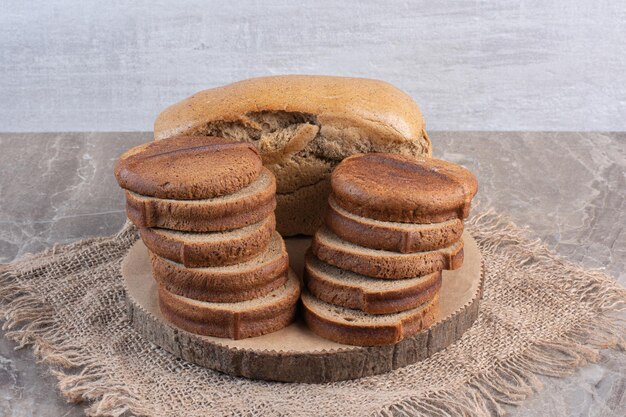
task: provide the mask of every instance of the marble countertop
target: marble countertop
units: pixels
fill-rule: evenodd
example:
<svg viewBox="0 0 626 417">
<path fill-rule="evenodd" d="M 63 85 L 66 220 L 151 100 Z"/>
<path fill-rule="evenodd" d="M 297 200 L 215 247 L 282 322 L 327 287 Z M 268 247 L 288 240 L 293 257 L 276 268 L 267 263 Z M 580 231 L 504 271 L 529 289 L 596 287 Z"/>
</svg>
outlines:
<svg viewBox="0 0 626 417">
<path fill-rule="evenodd" d="M 626 133 L 432 132 L 435 156 L 468 166 L 479 177 L 480 189 L 477 199 L 483 207 L 492 206 L 500 212 L 507 212 L 517 224 L 526 227 L 564 257 L 589 267 L 602 268 L 626 287 Z M 116 158 L 127 148 L 151 139 L 151 133 L 74 133 L 0 134 L 0 262 L 8 262 L 26 253 L 39 251 L 58 243 L 65 243 L 88 237 L 114 234 L 124 223 L 123 195 L 116 185 L 112 170 Z M 585 366 L 568 379 L 545 379 L 545 388 L 520 407 L 508 409 L 512 416 L 625 416 L 626 412 L 626 354 L 605 350 L 599 363 Z M 0 415 L 21 417 L 35 415 L 58 416 L 83 416 L 83 406 L 67 404 L 56 390 L 56 382 L 44 365 L 36 364 L 30 349 L 15 351 L 13 343 L 0 336 Z"/>
</svg>

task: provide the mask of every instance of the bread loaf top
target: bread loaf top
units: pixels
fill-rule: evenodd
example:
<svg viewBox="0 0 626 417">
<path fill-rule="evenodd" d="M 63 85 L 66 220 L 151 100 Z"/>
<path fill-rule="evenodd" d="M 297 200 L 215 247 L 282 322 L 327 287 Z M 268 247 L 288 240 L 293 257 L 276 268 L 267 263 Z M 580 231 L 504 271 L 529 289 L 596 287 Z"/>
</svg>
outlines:
<svg viewBox="0 0 626 417">
<path fill-rule="evenodd" d="M 115 168 L 115 175 L 121 187 L 141 195 L 165 199 L 186 200 L 206 199 L 234 193 L 247 186 L 259 176 L 262 168 L 262 162 L 256 149 L 253 145 L 229 140 L 217 137 L 187 136 L 189 137 L 177 137 L 162 141 L 143 144 L 129 150 L 120 157 Z M 209 165 L 211 170 L 201 169 Z"/>
<path fill-rule="evenodd" d="M 255 117 L 259 112 L 275 112 L 298 113 L 313 116 L 319 125 L 336 124 L 359 128 L 372 134 L 372 140 L 386 142 L 422 141 L 424 148 L 430 148 L 430 142 L 424 135 L 424 122 L 418 106 L 408 95 L 386 82 L 368 79 L 328 76 L 284 75 L 249 79 L 221 87 L 201 91 L 184 100 L 165 109 L 155 121 L 154 130 L 155 140 L 200 131 L 212 122 L 239 122 L 254 129 L 262 129 Z"/>
<path fill-rule="evenodd" d="M 477 190 L 477 180 L 471 172 L 461 166 L 445 161 L 437 159 L 380 153 L 371 153 L 352 156 L 346 159 L 336 167 L 331 176 L 332 193 L 337 204 L 352 213 L 368 218 L 386 221 L 417 223 L 427 223 L 442 222 L 456 218 L 464 219 L 468 216 L 470 203 Z"/>
</svg>

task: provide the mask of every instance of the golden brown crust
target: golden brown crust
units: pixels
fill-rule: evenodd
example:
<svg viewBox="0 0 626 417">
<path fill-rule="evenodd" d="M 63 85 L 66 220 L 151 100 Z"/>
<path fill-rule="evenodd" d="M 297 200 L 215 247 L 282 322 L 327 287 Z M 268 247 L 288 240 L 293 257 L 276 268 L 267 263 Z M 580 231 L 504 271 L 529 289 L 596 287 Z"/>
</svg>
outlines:
<svg viewBox="0 0 626 417">
<path fill-rule="evenodd" d="M 439 291 L 442 281 L 442 275 L 440 271 L 424 276 L 420 281 L 414 281 L 409 285 L 398 289 L 384 290 L 373 288 L 360 288 L 335 280 L 330 280 L 325 276 L 324 272 L 312 267 L 311 262 L 312 253 L 308 252 L 305 260 L 304 281 L 309 292 L 319 299 L 328 303 L 352 309 L 360 310 L 370 314 L 387 314 L 394 313 L 415 308 L 433 299 Z"/>
<path fill-rule="evenodd" d="M 156 255 L 150 254 L 153 276 L 158 283 L 172 293 L 195 300 L 215 302 L 236 302 L 252 299 L 268 293 L 279 286 L 279 280 L 285 282 L 289 261 L 284 242 L 280 241 L 281 249 L 279 253 L 271 254 L 264 253 L 247 262 L 227 267 L 203 268 L 187 268 L 180 264 L 167 260 Z"/>
<path fill-rule="evenodd" d="M 193 133 L 213 121 L 243 121 L 249 125 L 255 122 L 246 118 L 247 113 L 262 111 L 281 111 L 314 114 L 321 126 L 336 124 L 359 127 L 370 132 L 377 141 L 395 143 L 413 140 L 425 141 L 430 149 L 430 142 L 424 134 L 424 124 L 421 112 L 411 97 L 384 81 L 356 78 L 325 76 L 288 75 L 255 78 L 212 89 L 201 91 L 186 99 L 169 107 L 159 114 L 154 125 L 155 140 Z"/>
<path fill-rule="evenodd" d="M 155 227 L 183 231 L 200 232 L 223 231 L 243 227 L 257 222 L 273 213 L 276 206 L 275 193 L 276 185 L 274 175 L 263 167 L 264 174 L 269 180 L 266 186 L 253 194 L 246 191 L 251 185 L 230 196 L 212 199 L 188 201 L 183 200 L 163 199 L 142 196 L 128 191 L 126 193 L 126 210 L 128 218 L 139 227 Z"/>
<path fill-rule="evenodd" d="M 312 252 L 322 261 L 342 269 L 347 270 L 370 277 L 385 279 L 399 279 L 415 277 L 446 269 L 458 269 L 463 263 L 463 242 L 459 241 L 449 247 L 432 251 L 404 254 L 377 250 L 356 246 L 352 247 L 344 241 L 340 244 L 329 244 L 327 240 L 323 238 L 322 233 L 326 236 L 335 236 L 323 226 L 314 236 L 312 242 Z"/>
<path fill-rule="evenodd" d="M 463 220 L 455 219 L 441 223 L 433 223 L 426 225 L 401 224 L 394 222 L 386 222 L 369 219 L 349 213 L 337 205 L 331 195 L 328 201 L 329 205 L 326 211 L 325 224 L 332 232 L 344 240 L 362 246 L 375 249 L 404 253 L 409 253 L 433 250 L 446 247 L 460 239 L 464 229 Z"/>
<path fill-rule="evenodd" d="M 304 320 L 313 332 L 322 337 L 339 343 L 362 346 L 374 346 L 394 344 L 427 328 L 435 322 L 438 312 L 439 296 L 437 295 L 429 302 L 422 307 L 415 309 L 414 313 L 394 323 L 370 325 L 354 322 L 341 322 L 327 318 L 314 309 L 307 299 L 312 295 L 303 292 L 302 300 Z"/>
<path fill-rule="evenodd" d="M 477 182 L 475 176 L 468 170 L 460 166 L 443 160 L 384 153 L 371 153 L 351 156 L 345 159 L 336 167 L 331 176 L 332 194 L 337 204 L 349 212 L 368 218 L 392 222 L 433 223 L 442 222 L 456 218 L 463 219 L 468 216 L 471 200 L 477 191 Z"/>
<path fill-rule="evenodd" d="M 276 224 L 274 214 L 270 215 L 257 224 L 254 224 L 242 229 L 237 229 L 224 233 L 221 239 L 201 240 L 186 239 L 186 236 L 178 236 L 166 230 L 151 228 L 140 228 L 139 232 L 144 243 L 152 253 L 191 268 L 218 266 L 226 266 L 247 261 L 263 252 L 266 248 L 275 229 Z M 190 233 L 191 236 L 197 233 Z"/>
<path fill-rule="evenodd" d="M 115 168 L 115 175 L 121 187 L 139 194 L 158 198 L 186 200 L 205 199 L 233 193 L 249 185 L 259 174 L 262 167 L 262 162 L 259 153 L 253 145 L 239 142 L 234 142 L 223 138 L 202 136 L 177 137 L 162 141 L 143 144 L 129 150 L 120 157 Z"/>
<path fill-rule="evenodd" d="M 183 330 L 202 335 L 235 339 L 241 339 L 258 336 L 276 331 L 287 326 L 294 320 L 299 296 L 299 285 L 288 284 L 274 291 L 276 295 L 274 302 L 256 306 L 250 306 L 246 309 L 239 311 L 223 307 L 223 305 L 210 303 L 198 303 L 176 295 L 159 286 L 158 292 L 160 309 L 167 320 Z M 297 279 L 292 271 L 289 278 L 290 282 Z"/>
</svg>

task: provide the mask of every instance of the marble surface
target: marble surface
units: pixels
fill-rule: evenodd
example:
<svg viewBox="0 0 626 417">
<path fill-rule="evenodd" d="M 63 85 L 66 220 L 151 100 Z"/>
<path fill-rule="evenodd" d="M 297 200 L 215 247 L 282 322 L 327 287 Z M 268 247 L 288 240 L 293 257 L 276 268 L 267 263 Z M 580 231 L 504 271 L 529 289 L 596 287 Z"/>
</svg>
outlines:
<svg viewBox="0 0 626 417">
<path fill-rule="evenodd" d="M 465 165 L 477 174 L 481 185 L 478 198 L 482 206 L 492 206 L 501 212 L 509 213 L 515 222 L 528 228 L 562 256 L 590 267 L 601 268 L 626 286 L 626 133 L 553 133 L 433 132 L 432 137 L 436 156 Z M 112 167 L 118 155 L 131 146 L 150 140 L 150 133 L 50 133 L 46 134 L 0 134 L 0 262 L 8 262 L 26 253 L 87 237 L 113 234 L 124 223 L 123 196 L 112 175 Z M 509 407 L 512 416 L 594 416 L 623 417 L 626 413 L 626 354 L 605 350 L 601 362 L 583 367 L 568 379 L 545 379 L 545 388 L 520 407 Z M 55 381 L 45 366 L 36 363 L 30 350 L 13 351 L 14 344 L 0 336 L 0 416 L 78 416 L 84 414 L 81 405 L 67 405 L 56 390 Z"/>
</svg>

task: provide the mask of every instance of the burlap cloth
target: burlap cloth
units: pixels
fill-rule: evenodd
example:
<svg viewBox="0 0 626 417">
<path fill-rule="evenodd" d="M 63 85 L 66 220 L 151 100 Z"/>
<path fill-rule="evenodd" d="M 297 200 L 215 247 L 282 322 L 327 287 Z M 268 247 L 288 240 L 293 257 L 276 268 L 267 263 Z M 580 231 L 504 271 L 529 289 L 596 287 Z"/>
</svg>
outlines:
<svg viewBox="0 0 626 417">
<path fill-rule="evenodd" d="M 600 348 L 625 346 L 626 328 L 622 314 L 626 301 L 626 290 L 602 273 L 585 269 L 556 257 L 538 242 L 529 240 L 522 230 L 491 213 L 484 213 L 470 220 L 468 228 L 479 244 L 487 269 L 484 297 L 478 321 L 459 342 L 423 362 L 387 374 L 350 381 L 314 385 L 260 382 L 228 376 L 184 362 L 145 341 L 130 327 L 126 316 L 119 264 L 129 247 L 137 238 L 136 229 L 127 225 L 117 236 L 84 241 L 50 250 L 1 267 L 0 288 L 0 312 L 6 320 L 7 336 L 17 341 L 20 346 L 32 345 L 36 356 L 49 365 L 59 381 L 59 389 L 69 401 L 88 401 L 87 414 L 97 416 L 141 415 L 160 416 L 285 415 L 330 416 L 401 415 L 482 416 L 502 414 L 502 404 L 519 404 L 542 384 L 536 375 L 566 376 L 588 361 L 597 360 Z"/>
</svg>

